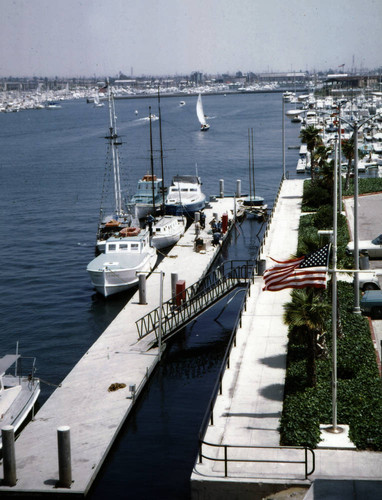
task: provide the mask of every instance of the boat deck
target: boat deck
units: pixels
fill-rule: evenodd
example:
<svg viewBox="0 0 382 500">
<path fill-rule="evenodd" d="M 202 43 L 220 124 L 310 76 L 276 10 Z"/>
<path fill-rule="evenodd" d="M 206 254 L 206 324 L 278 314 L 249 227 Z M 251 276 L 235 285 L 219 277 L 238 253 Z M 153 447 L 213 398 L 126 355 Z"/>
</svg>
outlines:
<svg viewBox="0 0 382 500">
<path fill-rule="evenodd" d="M 139 341 L 135 321 L 159 306 L 159 274 L 154 273 L 149 276 L 146 291 L 147 304 L 139 305 L 139 292 L 134 295 L 115 319 L 84 355 L 38 412 L 34 421 L 28 424 L 15 443 L 17 483 L 14 487 L 0 486 L 0 494 L 33 495 L 40 493 L 63 493 L 83 495 L 88 491 L 117 435 L 134 404 L 129 388 L 135 384 L 137 397 L 159 361 L 157 348 L 147 350 L 154 337 L 154 333 Z M 223 198 L 211 203 L 209 208 L 205 209 L 206 226 L 197 237 L 205 242 L 205 249 L 196 252 L 194 243 L 196 236 L 195 223 L 189 229 L 163 260 L 155 271 L 164 271 L 163 301 L 171 299 L 171 273 L 178 273 L 178 280 L 185 280 L 187 287 L 207 273 L 220 248 L 212 246 L 212 237 L 209 224 L 216 212 L 220 216 L 228 212 L 231 220 L 234 206 L 234 198 Z M 70 426 L 72 477 L 73 481 L 70 489 L 56 487 L 59 477 L 57 443 L 57 427 Z M 108 390 L 114 384 L 126 384 L 124 388 L 113 391 Z M 0 480 L 3 479 L 3 468 L 0 467 Z"/>
</svg>

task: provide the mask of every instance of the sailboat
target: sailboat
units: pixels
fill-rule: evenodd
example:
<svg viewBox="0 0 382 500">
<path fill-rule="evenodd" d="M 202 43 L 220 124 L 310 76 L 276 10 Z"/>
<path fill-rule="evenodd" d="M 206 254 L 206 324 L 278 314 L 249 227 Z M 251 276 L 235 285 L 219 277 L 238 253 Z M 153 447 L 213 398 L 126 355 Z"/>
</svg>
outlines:
<svg viewBox="0 0 382 500">
<path fill-rule="evenodd" d="M 133 218 L 131 214 L 127 212 L 123 206 L 120 175 L 120 170 L 118 146 L 122 144 L 117 133 L 115 107 L 113 94 L 108 85 L 108 94 L 109 116 L 110 123 L 109 126 L 109 134 L 105 137 L 108 141 L 109 161 L 106 167 L 111 170 L 113 181 L 113 193 L 109 193 L 109 183 L 105 184 L 103 189 L 101 207 L 97 233 L 96 254 L 104 251 L 106 240 L 122 229 L 130 226 Z M 105 215 L 103 205 L 109 201 L 111 214 Z M 109 177 L 105 174 L 105 179 Z"/>
<path fill-rule="evenodd" d="M 250 191 L 249 196 L 242 199 L 238 200 L 238 204 L 241 209 L 244 210 L 247 215 L 251 215 L 258 219 L 265 219 L 267 212 L 267 206 L 264 202 L 264 198 L 255 194 L 255 187 L 254 164 L 254 154 L 253 133 L 253 129 L 248 129 L 248 136 L 249 158 L 249 185 Z"/>
<path fill-rule="evenodd" d="M 184 234 L 186 226 L 186 219 L 181 215 L 178 216 L 174 215 L 162 215 L 151 222 L 149 226 L 151 234 L 151 244 L 159 250 L 173 245 L 179 241 L 179 240 Z M 160 92 L 158 87 L 158 105 L 159 125 L 160 147 L 161 169 L 162 175 L 162 179 L 164 179 L 163 147 L 162 138 L 161 116 L 160 97 Z M 164 213 L 165 207 L 165 189 L 162 189 L 161 212 Z M 152 143 L 151 128 L 150 130 L 150 138 L 151 152 L 152 150 Z M 152 162 L 152 171 L 153 169 L 153 158 L 151 154 Z"/>
<path fill-rule="evenodd" d="M 99 97 L 99 95 L 98 90 L 94 96 L 94 107 L 103 107 L 104 105 L 104 103 L 101 103 Z"/>
<path fill-rule="evenodd" d="M 201 126 L 201 131 L 206 131 L 210 128 L 209 124 L 207 124 L 205 115 L 204 114 L 203 106 L 202 101 L 201 94 L 199 93 L 196 106 L 196 113 Z"/>
</svg>

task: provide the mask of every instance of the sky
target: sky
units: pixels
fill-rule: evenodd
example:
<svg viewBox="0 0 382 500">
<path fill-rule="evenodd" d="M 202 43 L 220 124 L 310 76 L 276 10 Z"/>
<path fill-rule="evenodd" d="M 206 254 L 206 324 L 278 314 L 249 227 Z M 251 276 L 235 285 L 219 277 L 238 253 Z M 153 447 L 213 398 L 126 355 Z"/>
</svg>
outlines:
<svg viewBox="0 0 382 500">
<path fill-rule="evenodd" d="M 159 76 L 182 75 L 197 71 L 207 74 L 246 72 L 310 71 L 327 70 L 342 71 L 373 69 L 382 66 L 382 0 L 0 0 L 0 77 L 45 76 L 51 77 L 116 76 L 121 72 L 128 76 Z"/>
</svg>

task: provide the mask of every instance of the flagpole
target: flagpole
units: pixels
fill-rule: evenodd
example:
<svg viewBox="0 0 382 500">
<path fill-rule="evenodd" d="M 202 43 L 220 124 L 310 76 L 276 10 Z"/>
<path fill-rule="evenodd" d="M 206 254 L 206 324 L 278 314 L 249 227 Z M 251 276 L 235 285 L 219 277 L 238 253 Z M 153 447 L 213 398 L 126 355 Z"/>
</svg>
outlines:
<svg viewBox="0 0 382 500">
<path fill-rule="evenodd" d="M 338 137 L 336 134 L 335 141 L 335 155 L 333 173 L 334 180 L 333 197 L 333 233 L 332 242 L 333 260 L 332 283 L 332 426 L 326 429 L 326 431 L 337 434 L 343 432 L 343 428 L 337 426 L 337 420 L 337 224 L 337 202 L 338 180 L 338 151 L 337 147 Z"/>
</svg>

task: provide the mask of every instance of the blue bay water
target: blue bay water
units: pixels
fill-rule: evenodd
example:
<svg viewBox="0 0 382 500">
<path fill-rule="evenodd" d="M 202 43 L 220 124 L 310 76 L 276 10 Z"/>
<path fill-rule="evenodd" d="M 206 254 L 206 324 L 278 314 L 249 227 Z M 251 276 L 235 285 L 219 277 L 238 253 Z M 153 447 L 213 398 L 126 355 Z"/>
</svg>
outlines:
<svg viewBox="0 0 382 500">
<path fill-rule="evenodd" d="M 122 295 L 106 300 L 93 291 L 85 267 L 93 257 L 107 150 L 108 108 L 96 108 L 82 100 L 62 103 L 62 109 L 0 114 L 0 186 L 0 227 L 3 238 L 0 250 L 2 273 L 0 288 L 0 355 L 13 352 L 18 340 L 23 356 L 37 356 L 38 377 L 56 385 L 61 381 L 124 306 L 128 296 Z M 221 358 L 241 300 L 240 293 L 215 322 L 226 300 L 206 313 L 174 340 L 132 415 L 127 422 L 89 494 L 89 498 L 185 499 L 189 494 L 189 479 L 197 451 L 198 430 L 219 369 Z M 237 179 L 241 179 L 243 192 L 248 191 L 248 128 L 254 128 L 256 194 L 262 195 L 271 207 L 282 175 L 281 93 L 207 96 L 202 99 L 211 129 L 206 133 L 200 133 L 195 111 L 196 97 L 187 97 L 185 106 L 179 106 L 179 98 L 161 98 L 165 177 L 167 186 L 173 175 L 198 172 L 202 179 L 204 191 L 208 196 L 219 193 L 219 179 L 224 179 L 226 194 L 234 194 Z M 150 169 L 150 150 L 148 117 L 150 105 L 157 115 L 157 99 L 116 100 L 119 133 L 122 137 L 121 157 L 122 183 L 129 195 L 134 193 L 138 179 Z M 248 218 L 231 238 L 222 258 L 243 259 L 256 257 L 262 230 L 262 225 Z M 286 120 L 286 146 L 298 145 L 299 126 Z M 160 175 L 158 120 L 153 125 L 156 173 Z M 291 177 L 295 175 L 297 151 L 286 149 L 286 165 Z M 43 383 L 40 405 L 50 396 L 53 388 Z"/>
</svg>

